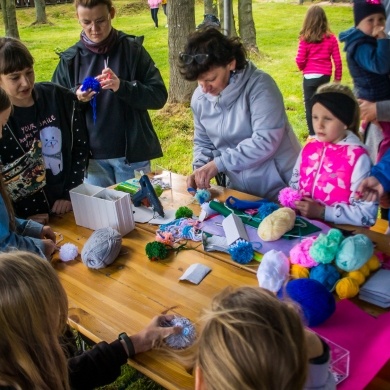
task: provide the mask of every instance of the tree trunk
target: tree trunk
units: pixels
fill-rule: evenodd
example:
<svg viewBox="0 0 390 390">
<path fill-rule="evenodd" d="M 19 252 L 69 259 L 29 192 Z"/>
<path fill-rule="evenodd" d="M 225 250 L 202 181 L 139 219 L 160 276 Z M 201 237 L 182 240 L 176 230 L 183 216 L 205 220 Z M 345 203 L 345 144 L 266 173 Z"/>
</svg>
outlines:
<svg viewBox="0 0 390 390">
<path fill-rule="evenodd" d="M 11 37 L 13 37 L 19 39 L 20 37 L 19 35 L 17 22 L 16 13 L 15 1 L 13 0 L 2 0 L 3 20 L 4 18 L 5 24 L 5 35 Z M 5 2 L 5 8 L 3 3 L 3 2 Z"/>
<path fill-rule="evenodd" d="M 45 0 L 35 0 L 35 4 L 36 18 L 35 23 L 34 21 L 33 25 L 38 24 L 46 24 L 48 23 L 45 9 Z"/>
<path fill-rule="evenodd" d="M 170 71 L 169 92 L 168 103 L 189 103 L 194 90 L 196 86 L 196 82 L 188 82 L 183 79 L 179 71 L 178 64 L 178 55 L 183 50 L 187 40 L 188 35 L 195 30 L 195 11 L 194 0 L 169 0 L 170 6 L 168 16 L 168 42 Z"/>
<path fill-rule="evenodd" d="M 233 7 L 231 7 L 231 11 L 230 16 L 231 20 L 230 22 L 231 30 L 229 36 L 237 36 L 237 31 L 236 29 L 234 16 Z M 224 25 L 225 27 L 224 20 L 224 0 L 218 0 L 219 2 L 220 19 L 222 30 L 223 33 L 224 31 Z M 231 1 L 233 0 L 229 0 L 227 1 Z"/>
<path fill-rule="evenodd" d="M 254 52 L 259 53 L 256 41 L 256 33 L 252 10 L 252 0 L 238 0 L 238 9 L 239 29 L 239 33 L 243 43 L 248 52 Z"/>
<path fill-rule="evenodd" d="M 204 0 L 204 13 L 207 14 L 212 14 L 218 17 L 218 0 Z"/>
</svg>

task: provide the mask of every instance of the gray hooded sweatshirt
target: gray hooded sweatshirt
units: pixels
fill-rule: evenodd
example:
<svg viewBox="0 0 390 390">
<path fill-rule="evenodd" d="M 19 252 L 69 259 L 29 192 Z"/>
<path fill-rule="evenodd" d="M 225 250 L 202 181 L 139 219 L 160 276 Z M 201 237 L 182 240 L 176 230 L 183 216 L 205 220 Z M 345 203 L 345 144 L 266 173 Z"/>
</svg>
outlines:
<svg viewBox="0 0 390 390">
<path fill-rule="evenodd" d="M 193 162 L 194 170 L 214 160 L 219 172 L 225 173 L 229 180 L 228 187 L 247 193 L 272 200 L 276 200 L 279 191 L 288 185 L 295 162 L 299 154 L 301 147 L 289 123 L 286 115 L 282 96 L 275 82 L 269 75 L 255 67 L 252 63 L 248 62 L 247 66 L 232 77 L 228 86 L 216 97 L 206 93 L 198 86 L 193 95 L 191 105 L 193 111 L 195 131 L 194 137 Z"/>
</svg>

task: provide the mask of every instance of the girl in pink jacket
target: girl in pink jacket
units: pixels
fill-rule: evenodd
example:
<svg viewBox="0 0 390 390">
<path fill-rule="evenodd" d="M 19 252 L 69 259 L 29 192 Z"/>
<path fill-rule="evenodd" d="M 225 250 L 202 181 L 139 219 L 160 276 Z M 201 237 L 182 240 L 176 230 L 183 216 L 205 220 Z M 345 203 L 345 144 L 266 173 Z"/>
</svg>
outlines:
<svg viewBox="0 0 390 390">
<path fill-rule="evenodd" d="M 330 31 L 325 11 L 318 5 L 314 5 L 309 8 L 307 13 L 300 33 L 298 51 L 296 57 L 296 63 L 298 67 L 303 73 L 303 88 L 306 116 L 307 123 L 310 135 L 314 135 L 311 117 L 311 111 L 310 100 L 319 86 L 330 81 L 332 73 L 332 59 L 335 68 L 334 77 L 334 81 L 339 82 L 342 77 L 342 63 L 337 39 L 334 34 Z"/>
<path fill-rule="evenodd" d="M 148 0 L 148 2 L 151 12 L 151 16 L 155 24 L 155 28 L 158 28 L 158 14 L 159 6 L 161 2 L 161 0 Z"/>
<path fill-rule="evenodd" d="M 359 122 L 359 107 L 357 101 L 349 87 L 338 84 L 328 84 L 320 87 L 311 100 L 312 108 L 312 118 L 315 135 L 303 148 L 295 165 L 289 185 L 300 192 L 303 200 L 295 202 L 297 211 L 303 216 L 309 218 L 320 219 L 339 224 L 350 224 L 360 226 L 372 226 L 376 220 L 378 209 L 378 203 L 356 200 L 357 190 L 362 180 L 370 174 L 371 160 L 365 147 L 358 136 Z"/>
</svg>

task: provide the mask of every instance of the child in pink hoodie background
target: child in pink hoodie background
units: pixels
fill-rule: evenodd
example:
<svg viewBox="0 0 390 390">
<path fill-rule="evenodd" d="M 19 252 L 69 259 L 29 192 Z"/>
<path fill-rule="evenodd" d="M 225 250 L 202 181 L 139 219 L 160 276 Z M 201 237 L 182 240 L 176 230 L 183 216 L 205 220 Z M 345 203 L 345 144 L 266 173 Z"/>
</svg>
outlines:
<svg viewBox="0 0 390 390">
<path fill-rule="evenodd" d="M 158 28 L 158 14 L 159 6 L 161 2 L 161 0 L 148 0 L 148 2 L 151 12 L 151 16 L 154 22 L 155 26 L 155 28 Z"/>
<path fill-rule="evenodd" d="M 330 30 L 325 12 L 319 5 L 314 5 L 309 8 L 307 13 L 300 33 L 298 51 L 296 57 L 296 63 L 298 67 L 303 73 L 303 88 L 306 116 L 307 123 L 309 131 L 309 135 L 314 135 L 314 130 L 312 125 L 310 100 L 319 86 L 329 82 L 332 74 L 332 59 L 335 69 L 334 82 L 340 82 L 342 77 L 342 63 L 337 38 Z"/>
</svg>

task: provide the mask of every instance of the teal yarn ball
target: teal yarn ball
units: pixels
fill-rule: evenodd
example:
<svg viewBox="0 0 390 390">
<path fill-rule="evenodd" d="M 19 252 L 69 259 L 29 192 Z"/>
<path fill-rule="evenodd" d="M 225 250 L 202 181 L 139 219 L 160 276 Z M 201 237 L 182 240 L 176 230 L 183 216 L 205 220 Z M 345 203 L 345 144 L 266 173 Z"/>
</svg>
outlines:
<svg viewBox="0 0 390 390">
<path fill-rule="evenodd" d="M 300 305 L 305 319 L 308 326 L 311 327 L 319 325 L 324 322 L 335 312 L 336 304 L 333 294 L 327 290 L 325 286 L 316 280 L 304 278 L 305 279 L 297 279 L 289 281 L 286 286 L 285 290 L 288 297 Z"/>
<path fill-rule="evenodd" d="M 323 264 L 321 263 L 311 269 L 309 276 L 312 279 L 316 280 L 322 284 L 326 287 L 328 291 L 333 291 L 336 283 L 340 278 L 340 274 L 337 269 L 333 264 Z"/>
<path fill-rule="evenodd" d="M 310 256 L 318 263 L 331 263 L 334 259 L 338 250 L 340 244 L 344 238 L 340 230 L 336 229 L 330 229 L 327 235 L 321 233 L 311 246 L 309 250 Z"/>
<path fill-rule="evenodd" d="M 342 242 L 340 246 L 335 260 L 337 267 L 347 272 L 351 272 L 360 268 L 368 261 L 373 254 L 374 248 L 372 241 L 364 234 L 357 234 L 347 238 Z"/>
</svg>

